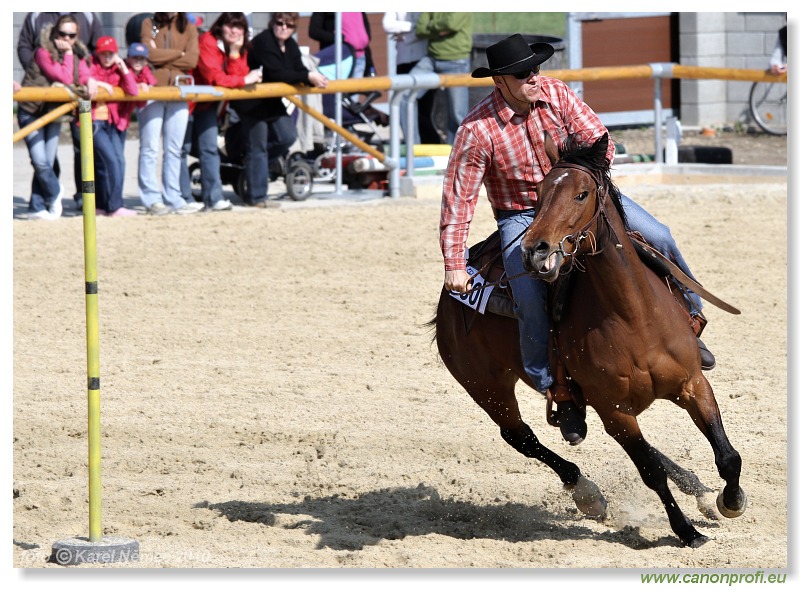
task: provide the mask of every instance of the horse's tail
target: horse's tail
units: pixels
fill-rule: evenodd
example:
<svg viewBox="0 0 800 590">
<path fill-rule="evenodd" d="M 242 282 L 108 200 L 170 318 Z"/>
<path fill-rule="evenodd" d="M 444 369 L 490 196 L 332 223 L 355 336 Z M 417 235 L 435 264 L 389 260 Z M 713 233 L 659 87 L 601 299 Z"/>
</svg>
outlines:
<svg viewBox="0 0 800 590">
<path fill-rule="evenodd" d="M 436 340 L 436 330 L 435 330 L 437 322 L 438 317 L 438 313 L 435 311 L 433 318 L 427 322 L 421 325 L 422 327 L 429 331 L 433 332 L 431 340 L 432 345 Z"/>
</svg>

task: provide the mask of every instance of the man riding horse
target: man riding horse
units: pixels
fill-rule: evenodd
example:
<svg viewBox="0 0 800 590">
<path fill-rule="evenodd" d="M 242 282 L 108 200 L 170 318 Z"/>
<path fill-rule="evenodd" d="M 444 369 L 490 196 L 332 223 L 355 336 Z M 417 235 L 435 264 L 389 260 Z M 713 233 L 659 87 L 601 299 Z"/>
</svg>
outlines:
<svg viewBox="0 0 800 590">
<path fill-rule="evenodd" d="M 470 277 L 466 270 L 465 250 L 470 225 L 481 186 L 485 186 L 500 234 L 503 261 L 514 294 L 514 310 L 519 322 L 520 345 L 524 367 L 536 390 L 545 395 L 549 389 L 557 406 L 556 419 L 565 440 L 575 446 L 586 437 L 585 413 L 572 398 L 562 377 L 555 383 L 548 361 L 549 325 L 546 284 L 525 272 L 520 249 L 521 238 L 536 215 L 537 185 L 552 167 L 544 149 L 544 133 L 548 132 L 559 144 L 572 135 L 589 145 L 608 132 L 595 113 L 564 82 L 540 74 L 540 65 L 553 55 L 555 49 L 547 43 L 528 44 L 520 34 L 515 34 L 487 48 L 488 67 L 478 67 L 471 75 L 476 78 L 493 77 L 494 91 L 472 108 L 458 129 L 444 179 L 440 224 L 440 241 L 445 267 L 444 287 L 463 294 L 470 288 Z M 621 195 L 630 230 L 639 232 L 645 240 L 671 260 L 689 277 L 694 278 L 667 227 L 626 196 Z M 707 371 L 715 366 L 715 358 L 698 337 L 706 324 L 700 298 L 689 290 L 686 295 L 691 321 L 701 353 L 702 368 Z M 613 161 L 615 146 L 609 141 L 607 155 L 609 162 Z"/>
</svg>

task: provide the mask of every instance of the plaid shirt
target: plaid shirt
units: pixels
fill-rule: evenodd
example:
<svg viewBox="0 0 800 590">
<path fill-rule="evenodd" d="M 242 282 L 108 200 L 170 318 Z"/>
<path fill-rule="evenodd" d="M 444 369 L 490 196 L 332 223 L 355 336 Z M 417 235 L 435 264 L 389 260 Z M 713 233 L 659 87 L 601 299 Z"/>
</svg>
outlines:
<svg viewBox="0 0 800 590">
<path fill-rule="evenodd" d="M 481 184 L 485 185 L 489 201 L 495 209 L 520 210 L 534 208 L 537 200 L 536 187 L 552 166 L 544 150 L 543 131 L 547 131 L 559 145 L 570 135 L 577 135 L 582 142 L 590 142 L 608 131 L 593 111 L 562 81 L 540 75 L 541 97 L 528 116 L 518 115 L 508 105 L 497 88 L 471 110 L 458 129 L 444 179 L 440 224 L 440 242 L 446 270 L 464 269 L 466 243 Z M 614 144 L 609 141 L 608 159 L 613 162 Z"/>
</svg>

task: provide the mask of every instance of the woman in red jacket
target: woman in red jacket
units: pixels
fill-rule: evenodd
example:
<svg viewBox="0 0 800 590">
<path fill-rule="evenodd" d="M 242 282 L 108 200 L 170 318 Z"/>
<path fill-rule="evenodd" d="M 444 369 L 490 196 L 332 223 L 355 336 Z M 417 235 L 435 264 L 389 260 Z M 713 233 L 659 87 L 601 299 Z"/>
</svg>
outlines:
<svg viewBox="0 0 800 590">
<path fill-rule="evenodd" d="M 261 69 L 249 70 L 246 51 L 249 47 L 248 23 L 244 12 L 223 12 L 207 32 L 199 37 L 199 60 L 193 72 L 195 84 L 237 88 L 262 81 Z M 201 171 L 201 190 L 205 207 L 213 211 L 230 210 L 231 202 L 223 198 L 217 137 L 219 132 L 218 115 L 223 113 L 226 103 L 200 102 L 194 106 L 193 117 L 194 135 L 197 142 L 198 154 Z"/>
</svg>

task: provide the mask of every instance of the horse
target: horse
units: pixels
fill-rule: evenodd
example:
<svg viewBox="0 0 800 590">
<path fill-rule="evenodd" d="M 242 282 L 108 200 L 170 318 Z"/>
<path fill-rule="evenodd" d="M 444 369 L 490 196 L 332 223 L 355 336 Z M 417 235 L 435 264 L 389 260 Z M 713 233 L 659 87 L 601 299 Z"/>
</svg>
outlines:
<svg viewBox="0 0 800 590">
<path fill-rule="evenodd" d="M 744 514 L 748 498 L 740 486 L 741 457 L 728 440 L 711 386 L 701 371 L 699 350 L 685 309 L 665 279 L 643 263 L 627 231 L 619 190 L 610 179 L 610 163 L 607 158 L 608 133 L 587 147 L 569 139 L 561 151 L 547 134 L 544 148 L 553 167 L 538 185 L 537 215 L 522 239 L 521 248 L 525 270 L 548 283 L 551 316 L 557 306 L 558 318 L 552 318 L 550 363 L 558 385 L 569 387 L 572 397 L 596 411 L 607 433 L 620 444 L 636 466 L 645 485 L 655 491 L 663 504 L 673 531 L 685 546 L 698 547 L 709 541 L 684 515 L 666 483 L 669 477 L 684 494 L 693 495 L 704 518 L 717 519 L 708 489 L 692 472 L 679 466 L 645 440 L 636 418 L 657 399 L 669 400 L 686 410 L 713 448 L 718 473 L 726 483 L 715 502 L 720 513 L 730 519 Z M 514 389 L 518 379 L 534 388 L 521 363 L 517 320 L 503 315 L 474 313 L 443 288 L 432 322 L 440 358 L 453 376 L 500 429 L 502 438 L 522 455 L 543 462 L 557 473 L 566 489 L 571 491 L 577 508 L 590 517 L 603 519 L 608 504 L 597 486 L 582 474 L 579 467 L 544 446 L 521 416 Z"/>
</svg>

